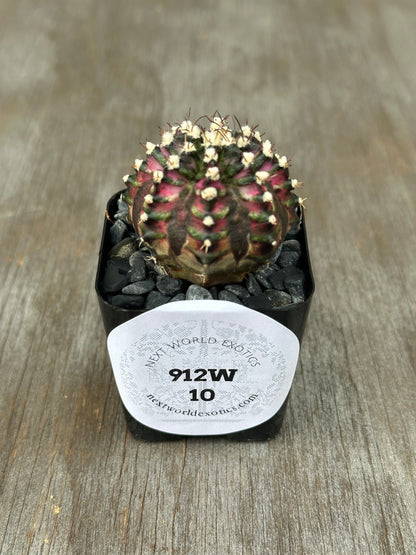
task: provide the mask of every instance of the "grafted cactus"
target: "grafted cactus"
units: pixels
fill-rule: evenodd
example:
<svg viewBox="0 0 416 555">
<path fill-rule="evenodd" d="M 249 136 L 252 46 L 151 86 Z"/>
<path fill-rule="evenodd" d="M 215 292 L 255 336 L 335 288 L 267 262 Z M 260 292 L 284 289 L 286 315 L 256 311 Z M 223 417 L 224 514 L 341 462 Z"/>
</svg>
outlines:
<svg viewBox="0 0 416 555">
<path fill-rule="evenodd" d="M 135 161 L 134 174 L 123 177 L 127 187 L 124 197 L 129 206 L 131 222 L 140 237 L 151 249 L 158 263 L 172 276 L 207 286 L 215 284 L 241 281 L 248 272 L 254 271 L 269 260 L 291 227 L 298 225 L 297 207 L 300 199 L 291 191 L 302 184 L 295 179 L 289 179 L 288 159 L 275 152 L 269 140 L 264 140 L 256 129 L 246 125 L 232 129 L 227 125 L 227 119 L 218 115 L 208 119 L 209 127 L 205 128 L 187 119 L 179 125 L 170 126 L 162 132 L 160 144 L 145 143 L 147 158 Z"/>
</svg>

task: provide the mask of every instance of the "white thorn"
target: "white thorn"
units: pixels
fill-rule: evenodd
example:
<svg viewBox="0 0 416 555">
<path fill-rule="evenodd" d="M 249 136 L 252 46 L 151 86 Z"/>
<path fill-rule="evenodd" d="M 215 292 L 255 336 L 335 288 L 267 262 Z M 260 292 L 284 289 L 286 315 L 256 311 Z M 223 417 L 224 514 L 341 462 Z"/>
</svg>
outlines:
<svg viewBox="0 0 416 555">
<path fill-rule="evenodd" d="M 201 191 L 201 197 L 205 200 L 212 200 L 217 197 L 218 193 L 216 188 L 214 187 L 207 187 Z"/>
<path fill-rule="evenodd" d="M 181 131 L 189 135 L 193 138 L 196 139 L 200 137 L 201 132 L 200 128 L 196 125 L 193 124 L 192 121 L 188 120 L 184 120 L 181 125 L 180 128 Z"/>
<path fill-rule="evenodd" d="M 251 152 L 243 152 L 242 157 L 242 164 L 243 164 L 245 168 L 247 168 L 253 163 L 255 156 L 255 154 Z"/>
<path fill-rule="evenodd" d="M 232 141 L 230 136 L 229 140 L 224 138 L 222 134 L 219 131 L 215 130 L 214 131 L 210 130 L 211 131 L 205 131 L 204 136 L 204 142 L 205 146 L 221 146 L 225 144 L 230 144 Z"/>
<path fill-rule="evenodd" d="M 231 132 L 232 131 L 226 130 L 221 133 L 220 132 L 221 138 L 221 143 L 224 147 L 225 146 L 235 143 L 235 140 Z"/>
<path fill-rule="evenodd" d="M 145 147 L 146 145 L 146 153 L 147 155 L 151 155 L 153 151 L 156 146 L 155 144 L 149 141 L 147 141 Z"/>
<path fill-rule="evenodd" d="M 163 177 L 163 171 L 159 170 L 154 170 L 152 176 L 153 174 L 153 180 L 155 183 L 159 183 L 162 181 Z"/>
<path fill-rule="evenodd" d="M 123 179 L 123 182 L 126 183 L 128 181 L 129 177 L 129 175 L 127 174 L 125 175 L 124 175 L 122 179 Z"/>
<path fill-rule="evenodd" d="M 183 132 L 187 132 L 191 130 L 193 125 L 191 120 L 185 120 L 181 123 L 180 128 L 180 130 Z"/>
<path fill-rule="evenodd" d="M 195 145 L 192 143 L 188 142 L 185 140 L 183 147 L 182 153 L 183 152 L 188 153 L 192 152 L 196 150 Z"/>
<path fill-rule="evenodd" d="M 268 171 L 259 171 L 255 173 L 256 177 L 256 182 L 259 184 L 263 183 L 264 181 L 268 179 L 269 175 L 270 175 Z"/>
<path fill-rule="evenodd" d="M 212 245 L 211 241 L 209 239 L 205 239 L 202 246 L 201 246 L 200 250 L 205 250 L 205 252 L 206 254 L 208 250 Z"/>
<path fill-rule="evenodd" d="M 167 161 L 167 168 L 171 170 L 179 168 L 180 164 L 180 160 L 178 155 L 170 155 Z"/>
<path fill-rule="evenodd" d="M 219 168 L 216 166 L 215 166 L 207 168 L 205 175 L 205 177 L 209 178 L 214 181 L 216 181 L 220 179 L 220 175 Z"/>
<path fill-rule="evenodd" d="M 204 163 L 209 163 L 212 161 L 217 161 L 218 159 L 218 154 L 215 148 L 213 147 L 208 147 L 205 151 L 204 160 L 203 158 Z"/>
<path fill-rule="evenodd" d="M 208 215 L 209 216 L 205 216 L 203 220 L 203 224 L 208 227 L 210 227 L 214 225 L 215 223 L 214 218 L 213 220 L 212 216 Z"/>
<path fill-rule="evenodd" d="M 272 202 L 273 198 L 273 194 L 268 191 L 266 191 L 263 195 L 262 199 L 264 203 L 268 202 Z"/>
<path fill-rule="evenodd" d="M 191 137 L 195 139 L 201 138 L 200 137 L 201 133 L 201 129 L 196 125 L 193 125 L 192 129 L 190 133 Z"/>
<path fill-rule="evenodd" d="M 146 194 L 144 198 L 144 202 L 148 204 L 152 204 L 154 201 L 154 199 L 152 195 L 150 194 Z"/>
<path fill-rule="evenodd" d="M 291 184 L 293 188 L 299 188 L 303 186 L 303 182 L 300 182 L 296 179 L 291 179 Z"/>
<path fill-rule="evenodd" d="M 238 137 L 237 141 L 236 145 L 237 143 L 238 148 L 243 148 L 249 143 L 249 139 L 245 136 L 242 136 Z"/>
<path fill-rule="evenodd" d="M 282 167 L 287 167 L 288 165 L 288 161 L 286 156 L 282 156 L 278 158 L 279 162 L 279 166 Z"/>
<path fill-rule="evenodd" d="M 273 156 L 272 146 L 271 142 L 267 139 L 263 144 L 263 150 L 262 148 L 263 154 L 267 157 L 272 158 Z"/>
<path fill-rule="evenodd" d="M 162 138 L 161 145 L 163 146 L 167 146 L 171 144 L 173 140 L 174 134 L 172 131 L 166 131 L 162 134 Z"/>
<path fill-rule="evenodd" d="M 210 124 L 210 128 L 212 131 L 216 131 L 219 129 L 228 129 L 228 128 L 225 124 L 220 117 L 214 117 L 212 122 Z"/>
</svg>

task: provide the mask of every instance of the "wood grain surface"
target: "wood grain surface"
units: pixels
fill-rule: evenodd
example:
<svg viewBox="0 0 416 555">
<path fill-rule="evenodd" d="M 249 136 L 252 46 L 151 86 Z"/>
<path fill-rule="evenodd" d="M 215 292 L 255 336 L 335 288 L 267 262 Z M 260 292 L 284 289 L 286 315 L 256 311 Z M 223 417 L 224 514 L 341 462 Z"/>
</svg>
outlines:
<svg viewBox="0 0 416 555">
<path fill-rule="evenodd" d="M 1 554 L 179 554 L 183 555 L 322 554 L 416 554 L 416 486 L 415 263 L 416 41 L 416 2 L 409 0 L 258 1 L 238 0 L 124 0 L 22 1 L 3 0 L 0 5 L 1 270 L 0 547 Z M 308 231 L 316 291 L 285 421 L 278 438 L 266 443 L 241 443 L 215 439 L 154 443 L 135 441 L 128 433 L 111 370 L 94 287 L 94 282 L 105 204 L 142 150 L 140 141 L 158 138 L 158 127 L 182 119 L 191 107 L 191 117 L 219 111 L 256 124 L 292 161 L 292 175 L 305 183 Z"/>
</svg>

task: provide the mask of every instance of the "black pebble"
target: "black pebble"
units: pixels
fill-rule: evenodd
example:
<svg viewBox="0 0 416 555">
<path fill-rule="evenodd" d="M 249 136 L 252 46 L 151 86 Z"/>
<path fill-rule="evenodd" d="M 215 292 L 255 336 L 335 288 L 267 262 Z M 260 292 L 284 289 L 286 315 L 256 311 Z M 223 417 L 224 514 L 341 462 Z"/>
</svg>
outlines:
<svg viewBox="0 0 416 555">
<path fill-rule="evenodd" d="M 129 273 L 130 282 L 133 283 L 138 281 L 142 281 L 146 279 L 146 267 L 143 259 L 142 261 L 142 265 L 136 264 L 136 266 L 132 268 L 131 269 Z"/>
<path fill-rule="evenodd" d="M 156 288 L 163 294 L 167 296 L 171 296 L 176 294 L 176 293 L 180 292 L 182 283 L 180 279 L 176 279 L 169 276 L 163 275 L 158 275 L 156 279 Z"/>
<path fill-rule="evenodd" d="M 114 224 L 111 227 L 109 232 L 110 238 L 112 245 L 114 245 L 120 242 L 125 236 L 127 232 L 127 225 L 121 220 L 116 220 Z"/>
<path fill-rule="evenodd" d="M 292 250 L 282 250 L 277 262 L 279 266 L 283 268 L 296 265 L 300 257 L 300 252 L 299 252 Z"/>
<path fill-rule="evenodd" d="M 129 283 L 129 278 L 128 274 L 129 266 L 127 260 L 119 257 L 113 257 L 107 261 L 104 276 L 102 283 L 102 289 L 105 294 L 119 292 L 123 287 Z"/>
<path fill-rule="evenodd" d="M 272 308 L 271 301 L 265 293 L 263 293 L 253 296 L 252 296 L 245 300 L 245 304 L 246 306 L 255 310 L 271 310 Z"/>
<path fill-rule="evenodd" d="M 165 304 L 170 301 L 170 298 L 164 295 L 158 291 L 151 291 L 147 296 L 145 304 L 145 309 L 149 310 Z"/>
<path fill-rule="evenodd" d="M 144 297 L 137 295 L 131 295 L 119 294 L 114 296 L 110 299 L 110 303 L 116 307 L 134 309 L 138 309 L 143 307 L 144 303 Z"/>
<path fill-rule="evenodd" d="M 297 237 L 299 233 L 299 227 L 294 227 L 293 229 L 289 230 L 287 234 L 286 235 L 285 240 L 288 240 L 293 239 Z"/>
<path fill-rule="evenodd" d="M 292 297 L 292 302 L 295 303 L 303 302 L 305 299 L 305 277 L 303 271 L 296 267 L 297 272 L 293 271 L 286 276 L 285 281 L 285 286 L 287 290 L 288 290 Z"/>
<path fill-rule="evenodd" d="M 135 251 L 129 258 L 129 263 L 132 268 L 134 268 L 138 266 L 141 267 L 145 262 L 144 263 L 145 256 L 143 252 L 138 250 Z"/>
<path fill-rule="evenodd" d="M 243 285 L 239 284 L 228 284 L 230 285 L 225 285 L 224 289 L 229 292 L 241 299 L 249 298 L 250 294 L 248 291 Z"/>
<path fill-rule="evenodd" d="M 218 287 L 214 285 L 209 288 L 209 291 L 212 296 L 213 299 L 217 300 L 218 298 Z"/>
<path fill-rule="evenodd" d="M 139 281 L 130 284 L 123 287 L 122 291 L 124 294 L 143 295 L 153 290 L 155 286 L 154 280 L 148 279 L 147 280 Z"/>
<path fill-rule="evenodd" d="M 173 297 L 171 298 L 169 302 L 171 302 L 182 301 L 186 299 L 185 293 L 181 293 L 183 292 L 179 293 Z"/>
<path fill-rule="evenodd" d="M 293 266 L 288 266 L 273 272 L 269 278 L 269 280 L 273 288 L 277 290 L 287 290 L 290 292 L 288 288 L 288 283 L 289 285 L 294 281 L 303 280 L 304 276 L 303 272 L 300 268 Z"/>
<path fill-rule="evenodd" d="M 120 198 L 117 200 L 117 204 L 118 210 L 114 216 L 115 219 L 119 219 L 126 220 L 127 217 L 129 212 L 129 208 L 127 204 Z"/>
<path fill-rule="evenodd" d="M 113 246 L 110 250 L 108 254 L 108 258 L 117 257 L 128 259 L 131 255 L 137 251 L 137 240 L 128 237 Z"/>
<path fill-rule="evenodd" d="M 276 308 L 288 305 L 292 303 L 291 295 L 284 291 L 279 291 L 272 289 L 270 290 L 266 290 L 265 293 L 271 302 L 272 308 Z"/>
<path fill-rule="evenodd" d="M 285 288 L 284 281 L 286 274 L 285 270 L 279 269 L 279 270 L 272 271 L 274 272 L 270 275 L 269 280 L 269 281 L 272 287 L 277 290 L 284 290 Z"/>
<path fill-rule="evenodd" d="M 241 300 L 234 294 L 228 290 L 224 289 L 218 293 L 218 300 L 220 300 L 232 302 L 239 304 L 243 304 Z"/>
<path fill-rule="evenodd" d="M 212 296 L 210 292 L 205 288 L 197 284 L 193 284 L 188 287 L 186 294 L 186 299 L 189 300 L 207 300 L 212 299 Z"/>
<path fill-rule="evenodd" d="M 301 251 L 301 247 L 300 242 L 294 239 L 289 239 L 284 241 L 281 245 L 282 249 L 283 252 L 290 251 L 295 251 L 299 253 L 300 255 Z"/>
<path fill-rule="evenodd" d="M 271 284 L 269 280 L 269 276 L 273 273 L 273 269 L 268 266 L 263 266 L 256 272 L 255 276 L 256 280 L 266 289 L 271 287 Z"/>
<path fill-rule="evenodd" d="M 262 293 L 262 289 L 257 280 L 254 274 L 251 273 L 247 275 L 246 280 L 247 288 L 248 292 L 252 295 L 259 295 Z"/>
<path fill-rule="evenodd" d="M 282 243 L 281 243 L 273 254 L 270 259 L 270 264 L 275 264 L 278 259 L 280 255 L 282 248 Z"/>
</svg>

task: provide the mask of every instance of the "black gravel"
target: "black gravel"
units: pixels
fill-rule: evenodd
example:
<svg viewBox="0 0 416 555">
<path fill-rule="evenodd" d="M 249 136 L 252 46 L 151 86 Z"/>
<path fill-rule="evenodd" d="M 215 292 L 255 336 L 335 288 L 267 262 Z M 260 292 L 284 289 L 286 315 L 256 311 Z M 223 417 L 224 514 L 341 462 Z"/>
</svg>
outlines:
<svg viewBox="0 0 416 555">
<path fill-rule="evenodd" d="M 262 293 L 262 289 L 254 274 L 250 273 L 245 279 L 245 285 L 250 295 L 254 296 L 259 295 Z"/>
<path fill-rule="evenodd" d="M 155 281 L 152 279 L 146 279 L 146 280 L 134 282 L 122 288 L 122 293 L 127 294 L 140 295 L 144 295 L 152 291 L 155 287 Z"/>
<path fill-rule="evenodd" d="M 186 300 L 186 296 L 185 293 L 178 293 L 178 294 L 172 297 L 169 301 L 170 302 L 172 302 Z"/>
<path fill-rule="evenodd" d="M 239 304 L 243 304 L 239 297 L 237 296 L 233 293 L 228 290 L 224 289 L 225 290 L 221 290 L 218 294 L 218 299 L 221 300 L 232 302 Z"/>
<path fill-rule="evenodd" d="M 301 247 L 300 242 L 294 239 L 287 239 L 280 245 L 281 249 L 281 252 L 290 251 L 294 251 L 299 253 L 300 255 L 301 251 Z"/>
<path fill-rule="evenodd" d="M 165 304 L 170 301 L 170 298 L 164 295 L 158 291 L 151 291 L 147 296 L 145 304 L 145 309 L 152 309 L 164 304 Z"/>
<path fill-rule="evenodd" d="M 267 265 L 263 265 L 257 272 L 248 274 L 241 283 L 234 283 L 223 285 L 217 285 L 207 288 L 168 276 L 162 268 L 158 266 L 149 249 L 145 246 L 139 247 L 138 237 L 127 220 L 128 210 L 124 202 L 119 200 L 114 224 L 110 227 L 110 239 L 112 247 L 109 253 L 101 286 L 105 299 L 114 306 L 130 309 L 151 309 L 166 303 L 186 300 L 220 299 L 235 302 L 257 310 L 268 310 L 303 302 L 306 296 L 304 271 L 299 267 L 302 254 L 296 232 L 291 231 Z"/>
<path fill-rule="evenodd" d="M 243 286 L 239 284 L 230 284 L 224 286 L 225 291 L 230 293 L 235 296 L 239 299 L 244 299 L 250 297 L 250 294 L 246 287 Z M 227 299 L 222 299 L 225 300 Z"/>
<path fill-rule="evenodd" d="M 213 298 L 210 292 L 205 288 L 197 284 L 192 284 L 188 286 L 186 293 L 186 299 L 189 300 L 204 300 L 213 299 Z"/>
<path fill-rule="evenodd" d="M 282 306 L 286 306 L 292 303 L 292 299 L 290 294 L 284 291 L 271 289 L 265 291 L 265 294 L 271 303 L 273 308 L 277 308 Z"/>
<path fill-rule="evenodd" d="M 156 286 L 159 291 L 164 295 L 168 296 L 169 298 L 180 292 L 182 288 L 182 280 L 173 278 L 169 276 L 163 275 L 158 275 L 156 278 Z"/>
<path fill-rule="evenodd" d="M 111 304 L 117 307 L 122 308 L 135 309 L 139 309 L 143 307 L 145 303 L 145 300 L 143 296 L 122 294 L 117 294 L 111 298 Z"/>
<path fill-rule="evenodd" d="M 299 252 L 287 250 L 286 251 L 282 251 L 279 257 L 277 262 L 279 266 L 284 268 L 296 265 L 300 258 L 300 252 Z"/>
<path fill-rule="evenodd" d="M 118 243 L 126 236 L 128 229 L 127 225 L 120 219 L 118 219 L 110 229 L 110 238 L 112 245 L 114 245 Z"/>
<path fill-rule="evenodd" d="M 130 269 L 128 261 L 119 257 L 115 257 L 108 260 L 102 284 L 102 289 L 104 293 L 116 293 L 129 283 L 130 279 L 128 273 Z"/>
</svg>

